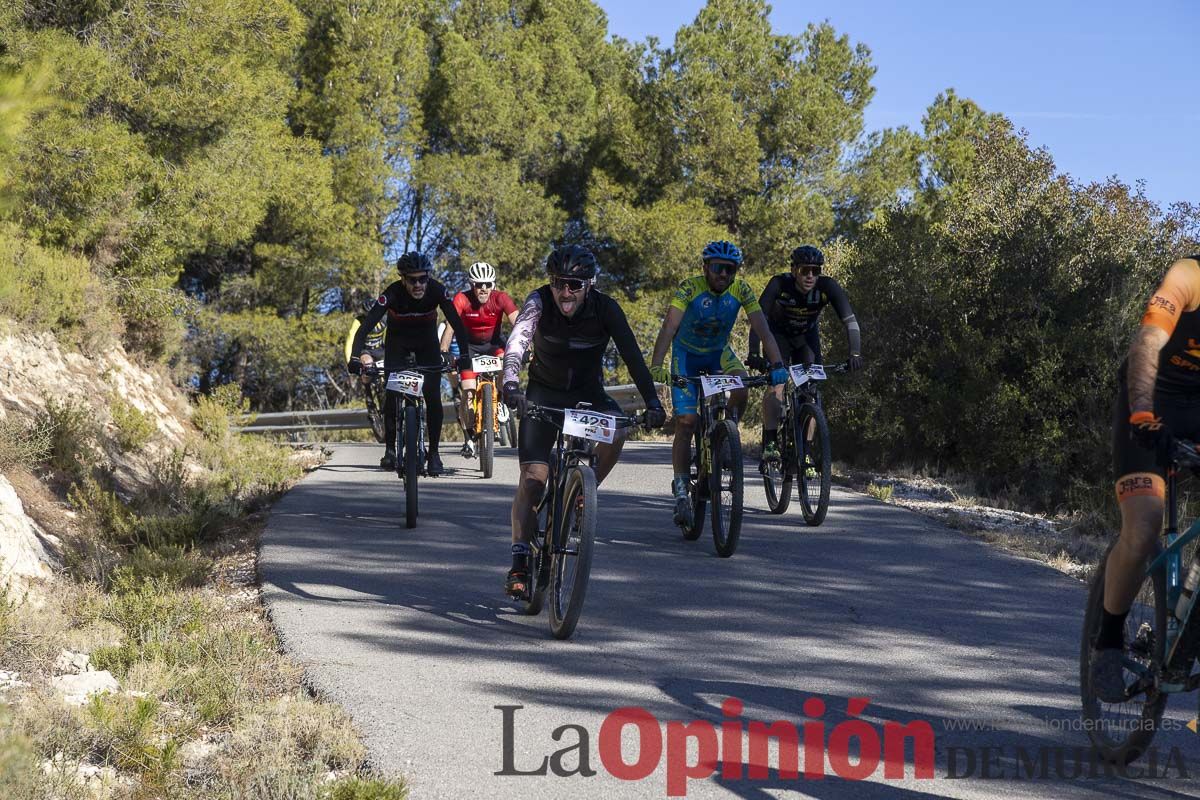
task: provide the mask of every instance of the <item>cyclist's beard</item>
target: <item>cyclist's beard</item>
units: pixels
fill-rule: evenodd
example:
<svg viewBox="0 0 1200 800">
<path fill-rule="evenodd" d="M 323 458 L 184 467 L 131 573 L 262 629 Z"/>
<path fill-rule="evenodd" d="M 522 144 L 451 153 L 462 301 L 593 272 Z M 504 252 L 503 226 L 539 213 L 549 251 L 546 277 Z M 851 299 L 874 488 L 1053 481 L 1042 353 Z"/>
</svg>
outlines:
<svg viewBox="0 0 1200 800">
<path fill-rule="evenodd" d="M 427 284 L 422 284 L 414 285 L 405 283 L 406 290 L 413 299 L 418 300 L 424 297 L 427 288 Z"/>
<path fill-rule="evenodd" d="M 561 293 L 556 290 L 553 292 L 555 301 L 563 315 L 569 318 L 573 316 L 582 305 L 586 296 L 588 290 L 586 289 L 576 293 Z"/>
<path fill-rule="evenodd" d="M 481 305 L 485 305 L 489 299 L 491 290 L 476 290 L 475 295 L 476 301 Z"/>
<path fill-rule="evenodd" d="M 711 291 L 715 294 L 721 294 L 728 288 L 732 281 L 732 276 L 725 274 L 719 275 L 709 270 L 705 270 L 705 275 L 707 283 Z"/>
</svg>

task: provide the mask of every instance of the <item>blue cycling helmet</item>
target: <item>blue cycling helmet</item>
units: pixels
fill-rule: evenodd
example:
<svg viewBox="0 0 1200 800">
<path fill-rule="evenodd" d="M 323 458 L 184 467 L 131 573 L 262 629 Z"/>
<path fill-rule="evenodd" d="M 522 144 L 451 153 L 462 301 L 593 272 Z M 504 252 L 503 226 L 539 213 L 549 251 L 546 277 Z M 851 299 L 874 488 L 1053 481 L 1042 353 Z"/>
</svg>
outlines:
<svg viewBox="0 0 1200 800">
<path fill-rule="evenodd" d="M 741 265 L 743 260 L 742 252 L 736 245 L 727 241 L 722 240 L 709 242 L 704 248 L 702 254 L 702 259 L 706 262 L 710 260 L 724 260 L 732 262 L 736 265 Z"/>
</svg>

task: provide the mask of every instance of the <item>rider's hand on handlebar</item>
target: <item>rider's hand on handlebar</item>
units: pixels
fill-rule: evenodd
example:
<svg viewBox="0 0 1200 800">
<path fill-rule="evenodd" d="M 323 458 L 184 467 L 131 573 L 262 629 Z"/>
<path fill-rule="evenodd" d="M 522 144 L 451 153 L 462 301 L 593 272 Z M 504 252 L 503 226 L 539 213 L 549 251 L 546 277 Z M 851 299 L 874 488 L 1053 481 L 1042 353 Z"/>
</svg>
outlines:
<svg viewBox="0 0 1200 800">
<path fill-rule="evenodd" d="M 848 361 L 848 368 L 850 372 L 855 372 L 861 369 L 863 365 L 863 360 L 861 356 L 857 354 L 851 354 Z"/>
<path fill-rule="evenodd" d="M 746 360 L 746 365 L 751 369 L 761 372 L 767 372 L 769 366 L 767 360 L 759 354 L 750 354 Z"/>
<path fill-rule="evenodd" d="M 770 379 L 773 386 L 781 385 L 786 383 L 788 379 L 788 371 L 780 361 L 770 366 Z"/>
<path fill-rule="evenodd" d="M 647 408 L 644 415 L 645 425 L 648 428 L 660 428 L 664 426 L 667 418 L 665 410 L 661 404 Z"/>
<path fill-rule="evenodd" d="M 349 374 L 360 374 L 362 371 L 362 364 L 360 360 L 356 358 L 349 360 L 347 367 Z"/>
<path fill-rule="evenodd" d="M 1171 439 L 1171 431 L 1161 418 L 1150 411 L 1139 411 L 1131 414 L 1129 420 L 1133 437 L 1144 448 L 1155 450 L 1165 446 Z"/>
<path fill-rule="evenodd" d="M 518 417 L 523 417 L 527 410 L 528 402 L 524 393 L 521 389 L 519 383 L 511 381 L 504 384 L 502 389 L 505 404 L 516 413 Z"/>
<path fill-rule="evenodd" d="M 460 355 L 456 362 L 456 368 L 460 373 L 464 371 L 470 371 L 472 364 L 472 359 L 470 355 Z"/>
<path fill-rule="evenodd" d="M 658 383 L 669 385 L 671 380 L 669 371 L 665 365 L 653 365 L 649 369 L 652 380 Z"/>
</svg>

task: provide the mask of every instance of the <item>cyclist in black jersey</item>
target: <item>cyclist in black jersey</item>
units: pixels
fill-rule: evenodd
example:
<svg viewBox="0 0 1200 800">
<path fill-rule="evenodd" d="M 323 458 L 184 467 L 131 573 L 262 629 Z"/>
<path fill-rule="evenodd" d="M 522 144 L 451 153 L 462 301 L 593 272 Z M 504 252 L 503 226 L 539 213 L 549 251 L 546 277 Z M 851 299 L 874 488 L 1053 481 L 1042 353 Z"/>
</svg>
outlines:
<svg viewBox="0 0 1200 800">
<path fill-rule="evenodd" d="M 1126 620 L 1141 585 L 1147 559 L 1151 557 L 1163 527 L 1168 463 L 1165 454 L 1173 437 L 1200 441 L 1200 254 L 1184 257 L 1174 262 L 1151 297 L 1126 358 L 1118 370 L 1118 396 L 1113 409 L 1113 452 L 1116 481 L 1115 488 L 1121 516 L 1120 536 L 1107 557 L 1102 614 L 1090 666 L 1092 689 L 1101 700 L 1110 703 L 1124 702 L 1126 691 L 1124 647 Z"/>
<path fill-rule="evenodd" d="M 437 312 L 439 308 L 454 331 L 462 352 L 467 352 L 468 333 L 443 285 L 431 277 L 432 263 L 428 256 L 410 251 L 399 258 L 396 264 L 402 278 L 387 287 L 363 320 L 355 337 L 352 351 L 359 355 L 348 365 L 352 372 L 375 363 L 366 345 L 367 334 L 386 316 L 387 334 L 384 349 L 385 369 L 397 369 L 412 355 L 417 365 L 426 366 L 442 363 L 437 333 Z M 423 386 L 429 442 L 427 472 L 431 476 L 440 475 L 444 469 L 438 453 L 443 415 L 439 379 L 426 379 Z M 385 469 L 395 468 L 396 400 L 394 393 L 389 392 L 385 400 L 386 450 L 380 466 Z M 459 357 L 457 366 L 460 371 L 470 366 L 470 357 Z"/>
<path fill-rule="evenodd" d="M 844 290 L 832 277 L 821 275 L 825 257 L 819 248 L 804 244 L 792 251 L 791 258 L 791 272 L 774 276 L 767 285 L 760 298 L 760 304 L 784 359 L 788 365 L 821 363 L 821 347 L 818 322 L 820 313 L 830 303 L 845 326 L 849 342 L 849 365 L 852 372 L 862 367 L 860 328 Z M 777 430 L 781 407 L 781 390 L 764 394 L 763 461 L 778 457 Z M 748 365 L 757 369 L 766 369 L 767 363 L 759 354 L 760 346 L 759 337 L 752 331 L 750 335 Z"/>
<path fill-rule="evenodd" d="M 660 428 L 667 418 L 642 354 L 624 313 L 615 299 L 591 287 L 600 267 L 591 251 L 581 246 L 565 246 L 553 251 L 546 262 L 551 281 L 528 295 L 510 334 L 504 360 L 503 391 L 506 404 L 522 417 L 518 439 L 520 477 L 512 508 L 512 567 L 506 579 L 506 593 L 516 597 L 524 595 L 529 578 L 529 541 L 537 526 L 534 511 L 548 479 L 550 454 L 556 438 L 556 428 L 545 421 L 523 418 L 527 402 L 568 409 L 580 402 L 592 403 L 592 409 L 603 413 L 622 414 L 620 407 L 603 389 L 603 361 L 610 339 L 616 346 L 647 406 L 646 425 Z M 623 438 L 597 447 L 596 479 L 599 485 L 616 465 L 623 446 Z M 528 393 L 522 390 L 518 381 L 521 364 L 532 345 L 533 355 L 529 368 Z"/>
</svg>

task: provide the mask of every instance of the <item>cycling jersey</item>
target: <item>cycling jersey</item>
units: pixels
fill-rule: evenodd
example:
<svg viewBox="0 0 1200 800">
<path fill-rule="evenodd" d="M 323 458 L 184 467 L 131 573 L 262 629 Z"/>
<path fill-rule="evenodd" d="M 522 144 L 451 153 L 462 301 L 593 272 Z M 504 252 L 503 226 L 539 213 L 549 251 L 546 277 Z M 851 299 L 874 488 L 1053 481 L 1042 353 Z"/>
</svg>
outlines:
<svg viewBox="0 0 1200 800">
<path fill-rule="evenodd" d="M 486 303 L 480 304 L 474 294 L 469 292 L 459 292 L 454 298 L 453 303 L 467 329 L 471 343 L 476 344 L 489 343 L 500 344 L 502 324 L 506 316 L 517 311 L 514 301 L 507 293 L 493 289 Z"/>
<path fill-rule="evenodd" d="M 563 315 L 552 297 L 550 287 L 546 285 L 532 292 L 526 300 L 509 338 L 505 359 L 504 382 L 516 382 L 525 356 L 531 345 L 534 351 L 529 370 L 529 384 L 540 383 L 551 389 L 566 391 L 582 390 L 592 392 L 603 387 L 604 356 L 610 340 L 614 342 L 642 396 L 649 403 L 657 403 L 657 395 L 642 353 L 623 311 L 614 299 L 594 289 L 589 290 L 581 308 L 570 319 Z"/>
<path fill-rule="evenodd" d="M 421 299 L 413 298 L 406 290 L 402 281 L 396 281 L 387 287 L 362 322 L 354 341 L 353 353 L 359 354 L 363 351 L 368 331 L 372 329 L 386 316 L 387 330 L 385 349 L 389 363 L 399 363 L 393 358 L 392 351 L 408 350 L 427 350 L 432 342 L 432 349 L 437 349 L 437 312 L 439 308 L 453 329 L 462 349 L 468 340 L 467 331 L 453 303 L 447 295 L 444 286 L 431 278 Z"/>
<path fill-rule="evenodd" d="M 527 397 L 531 402 L 559 407 L 571 407 L 581 401 L 605 413 L 620 414 L 620 407 L 604 392 L 603 371 L 605 355 L 610 339 L 615 344 L 647 406 L 661 407 L 653 382 L 635 337 L 619 304 L 612 298 L 592 288 L 588 292 L 581 306 L 570 319 L 560 312 L 548 285 L 533 291 L 526 300 L 510 335 L 504 361 L 504 383 L 517 382 L 524 357 L 532 345 L 533 355 L 530 365 Z M 547 463 L 557 434 L 555 426 L 543 420 L 523 419 L 519 434 L 519 463 Z"/>
<path fill-rule="evenodd" d="M 1171 336 L 1160 352 L 1156 385 L 1156 390 L 1166 393 L 1191 394 L 1200 391 L 1200 255 L 1193 255 L 1176 262 L 1170 269 L 1151 299 L 1142 320 L 1143 324 L 1157 326 Z"/>
<path fill-rule="evenodd" d="M 671 307 L 684 312 L 672 345 L 699 354 L 721 352 L 727 345 L 729 336 L 740 310 L 744 308 L 747 314 L 760 310 L 760 304 L 749 284 L 743 279 L 735 278 L 727 289 L 719 295 L 714 294 L 709 287 L 705 277 L 701 275 L 685 279 L 679 285 L 671 301 Z"/>
<path fill-rule="evenodd" d="M 437 332 L 437 310 L 441 311 L 455 332 L 455 337 L 465 349 L 468 338 L 466 329 L 443 285 L 430 277 L 423 296 L 418 299 L 408 293 L 402 281 L 396 281 L 387 287 L 363 320 L 354 340 L 353 353 L 359 355 L 363 352 L 367 333 L 386 317 L 385 366 L 388 370 L 399 369 L 411 360 L 420 366 L 431 366 L 440 363 L 441 357 Z M 427 433 L 430 453 L 437 454 L 441 435 L 443 411 L 440 395 L 440 381 L 436 375 L 426 376 L 423 389 L 426 405 Z M 385 418 L 389 443 L 395 443 L 395 392 L 388 392 Z"/>
<path fill-rule="evenodd" d="M 363 344 L 364 348 L 374 354 L 383 350 L 386 337 L 386 331 L 387 325 L 386 320 L 381 320 L 367 335 Z M 344 349 L 347 362 L 355 359 L 362 351 L 354 351 L 353 347 L 357 332 L 365 315 L 359 315 L 352 322 L 345 341 Z"/>
<path fill-rule="evenodd" d="M 772 277 L 760 297 L 760 303 L 785 363 L 819 363 L 821 359 L 821 346 L 818 322 L 820 314 L 826 305 L 832 304 L 839 317 L 846 326 L 852 354 L 858 354 L 861 348 L 860 329 L 844 290 L 831 276 L 818 276 L 812 289 L 805 293 L 789 272 Z M 747 351 L 754 356 L 759 355 L 761 343 L 756 333 L 751 330 Z"/>
<path fill-rule="evenodd" d="M 783 338 L 795 345 L 802 343 L 807 333 L 817 327 L 819 315 L 826 305 L 832 303 L 839 319 L 845 320 L 854 315 L 847 297 L 841 286 L 831 277 L 823 275 L 817 277 L 814 288 L 804 293 L 790 273 L 775 275 L 765 288 L 760 301 L 773 335 L 778 339 Z"/>
</svg>

